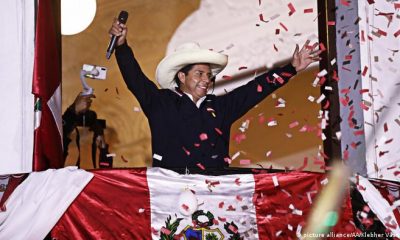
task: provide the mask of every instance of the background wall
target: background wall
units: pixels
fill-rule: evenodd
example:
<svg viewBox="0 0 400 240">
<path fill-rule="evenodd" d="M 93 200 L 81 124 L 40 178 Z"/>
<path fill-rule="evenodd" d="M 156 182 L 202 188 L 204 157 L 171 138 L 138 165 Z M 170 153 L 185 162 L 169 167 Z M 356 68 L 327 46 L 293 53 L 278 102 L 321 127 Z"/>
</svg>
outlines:
<svg viewBox="0 0 400 240">
<path fill-rule="evenodd" d="M 79 71 L 84 63 L 100 65 L 108 68 L 107 81 L 87 80 L 95 90 L 96 97 L 91 108 L 96 111 L 99 118 L 106 119 L 107 123 L 106 139 L 110 146 L 110 151 L 117 154 L 114 160 L 114 167 L 133 167 L 150 165 L 151 151 L 148 123 L 136 100 L 126 89 L 114 57 L 108 61 L 105 57 L 105 50 L 109 41 L 108 30 L 114 17 L 123 9 L 130 13 L 128 21 L 128 40 L 145 73 L 150 79 L 154 79 L 154 75 L 157 64 L 164 56 L 174 32 L 188 16 L 193 16 L 201 5 L 199 0 L 138 1 L 111 1 L 99 0 L 96 17 L 91 25 L 82 33 L 72 36 L 63 36 L 63 109 L 67 108 L 81 90 Z M 304 165 L 304 157 L 309 158 L 306 169 L 320 171 L 319 150 L 321 144 L 318 114 L 321 105 L 308 100 L 309 96 L 320 97 L 319 89 L 311 86 L 318 69 L 314 67 L 295 78 L 288 85 L 276 92 L 241 119 L 232 128 L 231 155 L 239 155 L 233 162 L 233 166 L 248 167 L 240 164 L 240 159 L 251 160 L 251 167 L 260 164 L 265 167 L 272 165 L 276 168 L 297 168 Z M 277 60 L 282 62 L 290 57 L 296 42 L 303 43 L 306 38 L 316 38 L 316 22 L 311 20 L 316 18 L 317 12 L 316 7 L 306 7 L 305 1 L 264 1 L 261 5 L 255 0 L 252 12 L 246 11 L 246 16 L 251 24 L 255 31 L 263 29 L 272 33 L 274 41 L 265 38 L 271 34 L 261 35 L 259 44 L 267 46 L 269 51 L 253 51 L 253 56 L 263 55 L 269 59 L 268 63 L 260 60 L 259 65 L 251 66 L 251 70 L 264 64 L 270 65 Z M 85 129 L 80 129 L 83 168 L 91 168 L 90 146 L 92 135 Z M 203 24 L 201 28 L 207 30 L 203 38 L 216 35 L 219 43 L 227 49 L 230 45 L 235 54 L 243 52 L 232 46 L 232 39 L 224 38 L 221 32 L 212 31 L 210 24 Z M 74 165 L 77 158 L 77 148 L 71 143 L 70 154 L 66 165 Z M 299 17 L 305 15 L 304 10 L 313 9 L 309 22 L 299 21 Z M 225 18 L 220 9 L 208 6 L 223 22 Z M 218 2 L 220 7 L 226 4 L 235 10 L 234 0 Z M 290 2 L 298 9 L 294 14 L 288 15 Z M 238 130 L 245 121 L 249 127 L 244 133 Z M 270 127 L 266 124 L 275 119 L 279 125 Z M 285 100 L 284 107 L 275 107 L 280 100 Z M 236 13 L 231 12 L 231 20 L 238 19 Z M 241 25 L 228 25 L 227 31 Z M 287 34 L 281 24 L 290 26 Z M 193 36 L 194 40 L 199 40 L 198 36 L 187 33 L 189 37 Z M 247 77 L 234 78 L 238 83 Z M 265 21 L 260 21 L 260 13 L 262 13 Z M 237 141 L 245 135 L 246 140 Z M 203 1 L 210 5 L 213 1 Z M 223 84 L 222 89 L 230 88 Z M 281 34 L 277 34 L 278 28 Z M 198 28 L 197 24 L 192 27 Z"/>
</svg>

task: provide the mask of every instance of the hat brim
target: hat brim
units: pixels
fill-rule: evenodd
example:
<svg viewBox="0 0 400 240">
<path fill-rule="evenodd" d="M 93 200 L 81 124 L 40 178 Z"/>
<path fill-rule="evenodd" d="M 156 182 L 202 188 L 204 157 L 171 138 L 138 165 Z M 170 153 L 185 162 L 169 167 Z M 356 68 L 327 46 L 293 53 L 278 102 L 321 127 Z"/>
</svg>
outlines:
<svg viewBox="0 0 400 240">
<path fill-rule="evenodd" d="M 178 71 L 187 65 L 191 64 L 202 63 L 206 63 L 210 64 L 211 71 L 213 76 L 215 76 L 219 73 L 226 67 L 228 59 L 226 55 L 209 50 L 203 49 L 191 49 L 191 50 L 175 52 L 167 56 L 161 61 L 157 67 L 156 72 L 156 79 L 159 84 L 161 88 L 170 89 L 175 89 L 177 85 L 174 80 L 174 78 Z"/>
</svg>

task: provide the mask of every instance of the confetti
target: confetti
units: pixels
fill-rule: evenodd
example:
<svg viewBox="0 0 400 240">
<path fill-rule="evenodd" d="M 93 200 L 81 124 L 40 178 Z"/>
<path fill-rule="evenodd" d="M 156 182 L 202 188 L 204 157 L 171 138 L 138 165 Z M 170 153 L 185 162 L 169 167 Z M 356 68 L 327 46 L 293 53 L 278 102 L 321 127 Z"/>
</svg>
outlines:
<svg viewBox="0 0 400 240">
<path fill-rule="evenodd" d="M 293 128 L 298 126 L 299 124 L 299 122 L 297 121 L 295 121 L 289 124 L 289 128 Z"/>
<path fill-rule="evenodd" d="M 264 18 L 263 14 L 261 12 L 259 15 L 259 20 L 263 22 L 267 22 L 266 23 L 269 21 L 265 21 Z"/>
<path fill-rule="evenodd" d="M 240 165 L 250 165 L 251 161 L 248 159 L 241 159 L 240 161 Z"/>
<path fill-rule="evenodd" d="M 159 155 L 155 153 L 153 155 L 154 160 L 155 159 L 161 161 L 162 160 L 162 156 Z"/>
<path fill-rule="evenodd" d="M 205 133 L 201 133 L 199 136 L 200 140 L 203 141 L 207 140 L 208 139 L 208 135 Z"/>
<path fill-rule="evenodd" d="M 272 176 L 273 183 L 275 187 L 279 186 L 279 182 L 278 181 L 277 176 Z"/>
<path fill-rule="evenodd" d="M 288 31 L 288 28 L 281 22 L 279 23 L 282 28 L 286 31 Z"/>
<path fill-rule="evenodd" d="M 293 15 L 294 12 L 295 14 L 296 10 L 291 2 L 290 4 L 289 2 L 288 7 L 290 11 L 289 12 L 289 16 Z"/>
<path fill-rule="evenodd" d="M 246 66 L 242 66 L 237 69 L 239 70 L 244 70 L 248 68 Z"/>
<path fill-rule="evenodd" d="M 236 159 L 240 154 L 240 151 L 236 152 L 232 157 L 232 160 Z"/>
<path fill-rule="evenodd" d="M 306 13 L 313 13 L 313 8 L 307 8 L 306 10 L 305 8 L 303 12 Z"/>
<path fill-rule="evenodd" d="M 182 147 L 182 148 L 188 157 L 191 153 L 189 152 L 191 151 L 189 151 L 184 147 Z"/>
<path fill-rule="evenodd" d="M 205 167 L 200 163 L 195 164 L 202 170 L 205 170 Z"/>
<path fill-rule="evenodd" d="M 125 159 L 123 155 L 121 155 L 121 159 L 125 162 L 129 162 L 128 161 L 126 158 Z"/>
<path fill-rule="evenodd" d="M 116 157 L 116 154 L 114 153 L 109 153 L 105 155 L 107 156 L 105 157 Z"/>
</svg>

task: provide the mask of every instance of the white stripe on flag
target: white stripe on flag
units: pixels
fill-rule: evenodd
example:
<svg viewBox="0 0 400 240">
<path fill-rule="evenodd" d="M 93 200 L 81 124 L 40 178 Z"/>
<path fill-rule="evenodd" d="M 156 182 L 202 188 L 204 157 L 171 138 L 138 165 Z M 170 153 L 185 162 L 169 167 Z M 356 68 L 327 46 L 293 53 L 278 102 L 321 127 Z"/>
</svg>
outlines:
<svg viewBox="0 0 400 240">
<path fill-rule="evenodd" d="M 195 194 L 198 204 L 197 210 L 201 210 L 205 213 L 209 212 L 213 214 L 215 220 L 210 229 L 214 235 L 219 235 L 218 229 L 224 235 L 226 240 L 230 235 L 224 228 L 224 224 L 233 222 L 237 227 L 237 231 L 242 236 L 248 236 L 247 239 L 259 239 L 257 230 L 256 215 L 255 208 L 252 201 L 255 186 L 253 174 L 228 175 L 220 176 L 207 176 L 195 174 L 191 175 L 180 175 L 176 173 L 165 169 L 155 168 L 149 168 L 147 171 L 147 177 L 150 194 L 151 224 L 152 229 L 158 232 L 158 235 L 152 234 L 153 239 L 159 239 L 161 229 L 166 227 L 166 222 L 168 217 L 172 218 L 171 223 L 178 218 L 182 218 L 177 229 L 176 234 L 193 225 L 191 216 L 185 216 L 180 213 L 179 198 L 180 194 L 186 189 L 192 190 Z"/>
<path fill-rule="evenodd" d="M 50 99 L 48 100 L 47 104 L 49 108 L 52 113 L 53 117 L 58 129 L 60 135 L 62 140 L 63 135 L 62 124 L 62 112 L 61 105 L 62 107 L 61 90 L 61 83 L 54 92 Z"/>
</svg>

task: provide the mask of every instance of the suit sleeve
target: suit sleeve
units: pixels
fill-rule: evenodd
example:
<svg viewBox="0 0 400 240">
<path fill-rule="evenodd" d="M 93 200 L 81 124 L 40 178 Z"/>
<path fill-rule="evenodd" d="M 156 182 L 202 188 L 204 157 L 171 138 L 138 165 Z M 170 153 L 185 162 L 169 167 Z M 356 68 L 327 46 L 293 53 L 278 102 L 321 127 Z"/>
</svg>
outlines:
<svg viewBox="0 0 400 240">
<path fill-rule="evenodd" d="M 135 58 L 132 50 L 126 43 L 116 48 L 116 56 L 117 62 L 124 80 L 128 88 L 138 100 L 142 108 L 145 112 L 149 110 L 150 106 L 154 100 L 155 97 L 157 97 L 159 91 L 157 86 L 144 74 L 139 64 Z"/>
<path fill-rule="evenodd" d="M 221 97 L 221 102 L 223 105 L 223 109 L 225 109 L 227 114 L 227 120 L 232 123 L 241 117 L 256 105 L 277 89 L 286 84 L 290 79 L 293 76 L 297 73 L 294 67 L 290 64 L 283 67 L 273 69 L 257 77 L 246 84 L 242 86 L 237 88 L 232 91 Z"/>
</svg>

